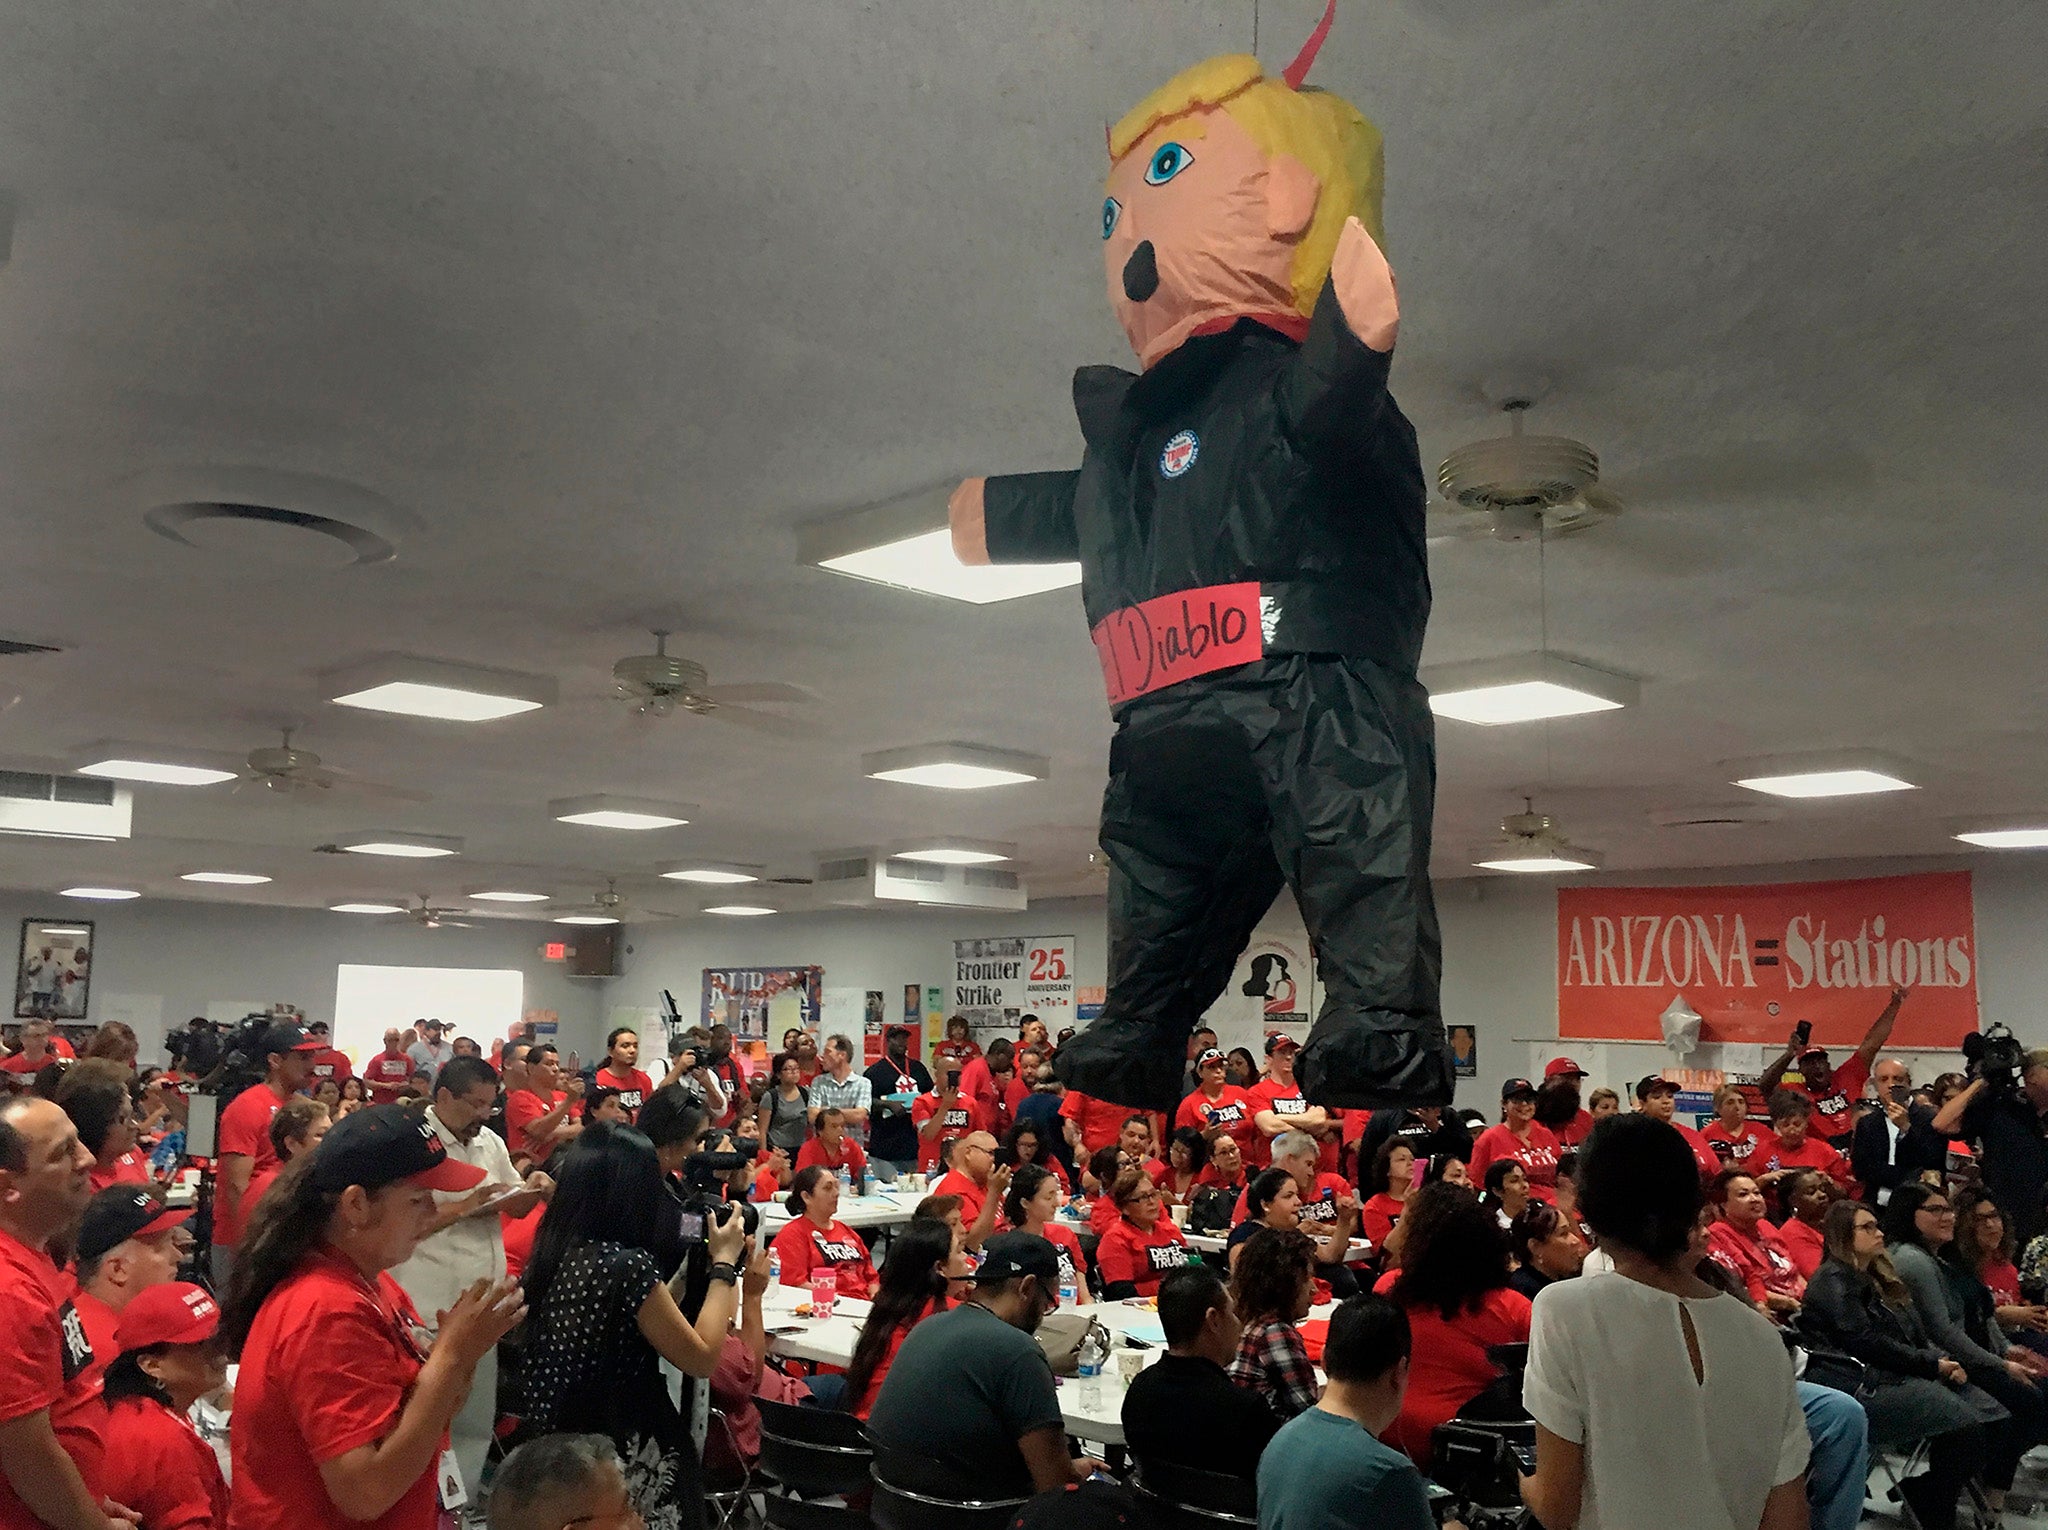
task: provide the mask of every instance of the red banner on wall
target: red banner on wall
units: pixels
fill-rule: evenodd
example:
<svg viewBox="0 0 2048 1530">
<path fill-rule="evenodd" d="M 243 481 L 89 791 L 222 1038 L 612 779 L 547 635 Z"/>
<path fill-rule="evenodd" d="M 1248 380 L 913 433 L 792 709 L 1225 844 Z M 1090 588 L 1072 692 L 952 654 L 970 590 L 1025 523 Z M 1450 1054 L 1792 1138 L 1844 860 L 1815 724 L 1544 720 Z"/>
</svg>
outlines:
<svg viewBox="0 0 2048 1530">
<path fill-rule="evenodd" d="M 1816 1041 L 1834 1048 L 1854 1047 L 1900 983 L 1913 990 L 1893 1030 L 1892 1045 L 1910 1048 L 1954 1048 L 1978 1025 L 1977 966 L 1970 873 L 1952 872 L 1830 882 L 1728 886 L 1559 889 L 1557 942 L 1559 1034 L 1586 1039 L 1661 1040 L 1660 1015 L 1674 997 L 1682 995 L 1702 1017 L 1702 1041 L 1781 1044 L 1795 1023 L 1810 1019 Z"/>
</svg>

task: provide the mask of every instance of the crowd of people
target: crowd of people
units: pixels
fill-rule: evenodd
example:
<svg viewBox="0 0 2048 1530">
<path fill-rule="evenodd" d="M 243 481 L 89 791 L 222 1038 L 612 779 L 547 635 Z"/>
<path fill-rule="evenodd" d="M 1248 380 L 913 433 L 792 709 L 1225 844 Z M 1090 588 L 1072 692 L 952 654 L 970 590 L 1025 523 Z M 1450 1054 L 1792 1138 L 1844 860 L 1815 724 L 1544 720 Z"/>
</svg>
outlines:
<svg viewBox="0 0 2048 1530">
<path fill-rule="evenodd" d="M 1264 1526 L 1435 1524 L 1428 1488 L 1446 1426 L 1524 1426 L 1536 1443 L 1520 1492 L 1543 1525 L 1855 1525 L 1872 1451 L 1920 1454 L 1901 1491 L 1922 1527 L 1946 1530 L 1968 1497 L 1995 1513 L 2026 1451 L 2048 1441 L 2048 1050 L 2028 1054 L 2016 1078 L 1940 1076 L 1923 1091 L 1884 1048 L 1902 991 L 1839 1068 L 1798 1034 L 1757 1090 L 1722 1089 L 1703 1129 L 1676 1120 L 1676 1087 L 1658 1076 L 1594 1091 L 1568 1056 L 1503 1083 L 1497 1120 L 1437 1107 L 1347 1113 L 1307 1104 L 1294 1075 L 1295 1038 L 1268 1034 L 1261 1063 L 1197 1030 L 1178 1108 L 1139 1112 L 1061 1088 L 1042 1022 L 978 1045 L 962 1020 L 923 1063 L 900 1026 L 862 1069 L 851 1037 L 791 1032 L 773 1057 L 750 1060 L 717 1025 L 675 1036 L 657 1080 L 625 1027 L 590 1068 L 526 1030 L 486 1049 L 430 1020 L 394 1030 L 358 1070 L 319 1024 L 271 1026 L 219 1120 L 196 1203 L 166 1194 L 193 1166 L 184 1146 L 206 1048 L 180 1047 L 171 1069 L 137 1069 L 134 1034 L 108 1025 L 68 1058 L 45 1022 L 23 1026 L 0 1116 L 0 1530 L 252 1530 L 369 1520 L 419 1530 L 488 1489 L 494 1522 L 558 1530 L 562 1503 L 604 1502 L 663 1530 L 700 1525 L 706 1480 L 746 1471 L 759 1451 L 762 1400 L 841 1410 L 862 1421 L 888 1479 L 943 1498 L 1026 1498 L 1110 1471 L 1070 1445 L 1039 1325 L 1053 1311 L 1127 1299 L 1156 1307 L 1166 1352 L 1128 1386 L 1122 1424 L 1132 1465 L 1237 1478 Z M 845 1371 L 775 1364 L 762 1303 L 775 1281 L 869 1304 Z M 843 1198 L 917 1174 L 919 1202 L 885 1248 L 842 1221 Z M 202 1398 L 230 1408 L 228 1474 L 187 1416 Z M 718 1428 L 702 1449 L 689 1431 L 689 1388 L 708 1385 Z M 1704 1508 L 1693 1519 L 1669 1501 L 1673 1480 Z M 661 1363 L 686 1378 L 680 1408 Z"/>
</svg>

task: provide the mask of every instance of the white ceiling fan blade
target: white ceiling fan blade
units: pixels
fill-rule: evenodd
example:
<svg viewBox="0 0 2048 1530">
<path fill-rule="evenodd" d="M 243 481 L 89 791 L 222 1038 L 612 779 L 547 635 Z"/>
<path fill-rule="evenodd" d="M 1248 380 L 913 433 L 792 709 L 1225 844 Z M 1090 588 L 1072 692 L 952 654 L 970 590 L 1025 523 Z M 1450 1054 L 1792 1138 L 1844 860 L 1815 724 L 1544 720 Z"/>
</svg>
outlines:
<svg viewBox="0 0 2048 1530">
<path fill-rule="evenodd" d="M 699 693 L 703 698 L 721 706 L 732 705 L 780 704 L 809 704 L 818 700 L 814 694 L 798 686 L 772 682 L 709 686 Z"/>
</svg>

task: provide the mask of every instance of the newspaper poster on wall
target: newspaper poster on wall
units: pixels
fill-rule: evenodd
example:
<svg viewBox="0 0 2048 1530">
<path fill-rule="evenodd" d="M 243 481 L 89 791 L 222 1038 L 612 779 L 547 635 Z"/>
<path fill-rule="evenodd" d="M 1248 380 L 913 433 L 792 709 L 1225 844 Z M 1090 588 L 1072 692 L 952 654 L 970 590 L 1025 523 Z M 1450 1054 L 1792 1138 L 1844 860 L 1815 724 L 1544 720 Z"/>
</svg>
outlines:
<svg viewBox="0 0 2048 1530">
<path fill-rule="evenodd" d="M 1279 1030 L 1304 1040 L 1315 1013 L 1316 996 L 1313 957 L 1304 929 L 1276 920 L 1256 931 L 1239 958 L 1224 991 L 1205 1014 L 1205 1022 L 1216 1030 L 1224 1049 L 1243 1045 L 1261 1058 L 1264 1034 Z M 1289 899 L 1286 912 L 1295 913 Z"/>
<path fill-rule="evenodd" d="M 1050 937 L 988 937 L 955 941 L 955 964 L 951 1013 L 966 1016 L 974 1039 L 984 1047 L 999 1035 L 1015 1038 L 1018 1021 L 1026 1013 L 1035 1014 L 1053 1034 L 1076 1024 L 1076 979 L 1073 936 Z"/>
<path fill-rule="evenodd" d="M 766 1041 L 772 1036 L 778 1040 L 787 1028 L 796 1027 L 815 1030 L 821 1016 L 823 968 L 816 966 L 729 969 L 705 968 L 702 977 L 702 1018 L 704 1025 L 726 1024 L 740 1041 Z"/>
</svg>

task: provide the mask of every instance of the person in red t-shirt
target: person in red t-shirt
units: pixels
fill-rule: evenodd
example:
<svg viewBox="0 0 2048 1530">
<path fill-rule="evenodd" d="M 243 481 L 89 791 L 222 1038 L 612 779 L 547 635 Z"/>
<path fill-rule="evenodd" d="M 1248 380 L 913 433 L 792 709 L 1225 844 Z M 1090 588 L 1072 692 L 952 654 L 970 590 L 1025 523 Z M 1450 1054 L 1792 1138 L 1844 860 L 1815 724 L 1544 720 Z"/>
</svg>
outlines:
<svg viewBox="0 0 2048 1530">
<path fill-rule="evenodd" d="M 985 1054 L 966 1060 L 961 1067 L 960 1091 L 981 1106 L 990 1131 L 999 1138 L 1007 1133 L 1010 1119 L 1006 1111 L 1007 1090 L 1015 1075 L 1015 1051 L 1012 1043 L 1006 1038 L 998 1038 L 991 1042 Z"/>
<path fill-rule="evenodd" d="M 1905 985 L 1893 986 L 1887 1005 L 1869 1027 L 1853 1054 L 1839 1068 L 1831 1067 L 1828 1052 L 1795 1029 L 1784 1052 L 1763 1070 L 1759 1086 L 1767 1101 L 1781 1086 L 1806 1096 L 1813 1106 L 1812 1132 L 1846 1155 L 1855 1126 L 1853 1103 L 1863 1096 L 1874 1063 L 1890 1036 L 1898 1014 L 1910 991 Z M 1800 1082 L 1788 1082 L 1784 1076 L 1796 1059 L 1800 1073 Z"/>
<path fill-rule="evenodd" d="M 1086 1281 L 1087 1260 L 1074 1226 L 1058 1216 L 1062 1201 L 1060 1184 L 1047 1169 L 1027 1163 L 1019 1166 L 1011 1177 L 1002 1207 L 1008 1229 L 1038 1235 L 1053 1244 L 1060 1263 L 1060 1289 L 1072 1288 L 1076 1305 L 1089 1305 L 1093 1301 Z"/>
<path fill-rule="evenodd" d="M 213 1341 L 220 1313 L 212 1297 L 199 1286 L 170 1281 L 137 1296 L 120 1314 L 117 1356 L 106 1375 L 105 1394 L 108 1410 L 104 1483 L 109 1496 L 136 1509 L 146 1530 L 226 1530 L 230 1494 L 213 1448 L 202 1439 L 186 1415 L 198 1399 L 220 1389 L 226 1378 L 226 1362 Z"/>
<path fill-rule="evenodd" d="M 1197 1188 L 1218 1188 L 1234 1196 L 1241 1195 L 1248 1183 L 1244 1166 L 1243 1153 L 1235 1139 L 1226 1136 L 1218 1139 L 1212 1146 L 1209 1161 L 1196 1178 Z"/>
<path fill-rule="evenodd" d="M 1097 1262 L 1107 1300 L 1154 1296 L 1165 1274 L 1190 1262 L 1183 1234 L 1162 1211 L 1163 1199 L 1157 1185 L 1139 1170 L 1125 1167 L 1109 1194 L 1117 1209 L 1117 1219 L 1098 1239 Z"/>
<path fill-rule="evenodd" d="M 1810 1131 L 1816 1112 L 1806 1097 L 1790 1089 L 1780 1089 L 1769 1098 L 1772 1133 L 1755 1147 L 1744 1165 L 1767 1190 L 1798 1168 L 1814 1168 L 1827 1173 L 1839 1187 L 1846 1189 L 1854 1178 L 1848 1160 L 1831 1145 Z"/>
<path fill-rule="evenodd" d="M 776 1234 L 772 1245 L 780 1261 L 779 1277 L 781 1285 L 808 1288 L 815 1271 L 830 1268 L 839 1296 L 866 1301 L 875 1295 L 876 1275 L 868 1249 L 858 1235 L 835 1218 L 841 1193 L 838 1181 L 832 1172 L 813 1165 L 797 1172 L 785 1203 L 792 1219 Z"/>
<path fill-rule="evenodd" d="M 221 1113 L 217 1125 L 217 1173 L 212 1244 L 212 1267 L 216 1288 L 226 1290 L 236 1250 L 246 1222 L 245 1194 L 254 1175 L 278 1162 L 268 1129 L 272 1116 L 285 1101 L 305 1086 L 311 1055 L 322 1048 L 294 1025 L 280 1023 L 266 1032 L 262 1043 L 266 1074 L 264 1082 L 243 1090 Z"/>
<path fill-rule="evenodd" d="M 1306 1230 L 1316 1236 L 1328 1231 L 1342 1219 L 1346 1202 L 1355 1204 L 1356 1198 L 1351 1184 L 1340 1176 L 1319 1169 L 1319 1145 L 1307 1133 L 1286 1133 L 1272 1141 L 1272 1167 L 1286 1170 L 1295 1180 L 1300 1192 L 1300 1216 Z M 1233 1228 L 1247 1219 L 1249 1184 L 1236 1202 L 1231 1219 Z"/>
<path fill-rule="evenodd" d="M 1211 1047 L 1197 1057 L 1198 1088 L 1183 1099 L 1173 1119 L 1173 1127 L 1198 1130 L 1212 1144 L 1218 1136 L 1227 1134 L 1237 1140 L 1242 1151 L 1263 1150 L 1266 1140 L 1254 1119 L 1261 1106 L 1251 1093 L 1226 1082 L 1227 1060 L 1224 1052 Z M 1270 1097 L 1264 1104 L 1270 1110 Z"/>
<path fill-rule="evenodd" d="M 560 1078 L 557 1048 L 550 1042 L 531 1047 L 525 1058 L 525 1086 L 506 1095 L 507 1146 L 541 1161 L 580 1134 L 582 1127 L 571 1115 L 582 1092 L 581 1076 L 570 1077 L 566 1091 L 557 1089 Z"/>
<path fill-rule="evenodd" d="M 1522 1164 L 1533 1196 L 1546 1202 L 1554 1198 L 1558 1158 L 1563 1146 L 1549 1129 L 1534 1122 L 1537 1092 L 1529 1078 L 1509 1078 L 1502 1087 L 1503 1122 L 1484 1131 L 1476 1138 L 1467 1169 L 1475 1180 L 1484 1181 L 1486 1169 L 1497 1160 L 1512 1158 Z"/>
<path fill-rule="evenodd" d="M 139 1293 L 176 1278 L 181 1256 L 176 1230 L 195 1214 L 189 1209 L 165 1210 L 161 1194 L 152 1187 L 122 1185 L 94 1194 L 78 1230 L 75 1249 L 75 1307 L 94 1352 L 93 1373 L 95 1382 L 117 1355 L 116 1330 L 121 1312 Z"/>
<path fill-rule="evenodd" d="M 928 1176 L 937 1168 L 942 1144 L 959 1140 L 970 1132 L 991 1130 L 991 1124 L 982 1106 L 959 1091 L 960 1066 L 948 1064 L 942 1070 L 942 1082 L 934 1089 L 918 1096 L 911 1105 L 911 1118 L 918 1137 L 918 1171 Z"/>
<path fill-rule="evenodd" d="M 920 1220 L 906 1225 L 894 1238 L 880 1272 L 876 1294 L 847 1368 L 846 1411 L 865 1420 L 906 1335 L 919 1321 L 952 1306 L 951 1296 L 964 1293 L 973 1272 L 957 1237 L 942 1221 Z"/>
<path fill-rule="evenodd" d="M 612 1029 L 606 1039 L 607 1058 L 593 1076 L 596 1087 L 616 1090 L 620 1105 L 629 1123 L 637 1119 L 638 1112 L 655 1087 L 652 1078 L 637 1066 L 639 1039 L 637 1032 L 628 1026 Z"/>
<path fill-rule="evenodd" d="M 1087 1159 L 1102 1147 L 1116 1145 L 1125 1123 L 1133 1113 L 1128 1107 L 1099 1099 L 1069 1088 L 1061 1101 L 1059 1115 L 1071 1124 L 1068 1141 L 1075 1147 L 1078 1161 Z"/>
<path fill-rule="evenodd" d="M 1772 1135 L 1762 1124 L 1748 1120 L 1746 1098 L 1741 1090 L 1731 1085 L 1724 1085 L 1712 1096 L 1717 1119 L 1702 1130 L 1701 1136 L 1730 1167 L 1745 1165 L 1757 1146 Z"/>
<path fill-rule="evenodd" d="M 799 1170 L 816 1165 L 836 1175 L 842 1168 L 846 1170 L 856 1188 L 862 1183 L 868 1161 L 864 1150 L 847 1132 L 845 1116 L 838 1107 L 826 1107 L 818 1112 L 813 1123 L 815 1134 L 806 1140 L 799 1152 L 795 1167 Z"/>
<path fill-rule="evenodd" d="M 108 1519 L 101 1482 L 105 1414 L 93 1352 L 72 1301 L 73 1281 L 53 1263 L 49 1246 L 77 1225 L 90 1197 L 88 1174 L 93 1160 L 64 1111 L 50 1101 L 30 1097 L 0 1102 L 0 1378 L 0 1530 L 44 1530 L 50 1525 L 130 1530 L 122 1518 Z"/>
<path fill-rule="evenodd" d="M 1810 1281 L 1825 1256 L 1823 1228 L 1827 1210 L 1840 1195 L 1834 1180 L 1824 1170 L 1796 1169 L 1778 1185 L 1778 1198 L 1784 1213 L 1775 1226 L 1780 1244 L 1801 1276 Z"/>
<path fill-rule="evenodd" d="M 751 1198 L 755 1203 L 764 1203 L 776 1199 L 786 1191 L 794 1172 L 785 1149 L 777 1145 L 770 1145 L 765 1147 L 758 1159 L 752 1183 Z"/>
<path fill-rule="evenodd" d="M 90 1177 L 94 1192 L 118 1183 L 146 1185 L 152 1181 L 144 1156 L 136 1150 L 138 1135 L 129 1089 L 132 1071 L 110 1059 L 88 1058 L 67 1069 L 52 1096 L 74 1123 L 83 1142 L 96 1158 Z"/>
<path fill-rule="evenodd" d="M 253 1174 L 243 1197 L 242 1209 L 245 1236 L 250 1218 L 274 1182 L 289 1162 L 314 1150 L 332 1124 L 330 1114 L 320 1102 L 301 1096 L 295 1096 L 277 1109 L 267 1126 L 274 1161 Z"/>
<path fill-rule="evenodd" d="M 369 1102 L 373 1105 L 395 1103 L 402 1088 L 409 1083 L 414 1066 L 404 1047 L 401 1030 L 394 1027 L 386 1029 L 383 1040 L 385 1049 L 367 1062 L 362 1075 Z"/>
<path fill-rule="evenodd" d="M 71 1051 L 54 1032 L 48 1020 L 35 1019 L 24 1022 L 19 1031 L 20 1050 L 0 1061 L 0 1071 L 29 1078 L 55 1062 L 67 1059 Z"/>
<path fill-rule="evenodd" d="M 1755 1179 L 1741 1168 L 1731 1167 L 1718 1173 L 1707 1195 L 1717 1217 L 1708 1228 L 1708 1254 L 1742 1282 L 1750 1300 L 1775 1321 L 1799 1310 L 1807 1284 L 1774 1229 L 1764 1218 L 1766 1200 Z"/>
<path fill-rule="evenodd" d="M 320 1043 L 322 1049 L 312 1056 L 309 1072 L 308 1089 L 317 1089 L 322 1082 L 333 1081 L 338 1089 L 353 1076 L 351 1065 L 346 1054 L 332 1046 L 329 1023 L 323 1020 L 313 1020 L 306 1026 L 308 1036 Z"/>
<path fill-rule="evenodd" d="M 1244 1142 L 1247 1171 L 1253 1173 L 1271 1164 L 1272 1141 L 1285 1131 L 1303 1131 L 1318 1140 L 1318 1164 L 1322 1172 L 1335 1172 L 1339 1166 L 1343 1125 L 1322 1108 L 1307 1104 L 1293 1071 L 1300 1044 L 1286 1033 L 1275 1031 L 1265 1036 L 1266 1074 L 1247 1091 L 1256 1105 L 1255 1121 L 1260 1137 Z"/>
<path fill-rule="evenodd" d="M 935 1070 L 942 1071 L 948 1064 L 964 1068 L 967 1062 L 981 1055 L 981 1047 L 972 1039 L 970 1023 L 962 1016 L 956 1014 L 947 1023 L 945 1039 L 933 1047 L 933 1065 Z"/>
<path fill-rule="evenodd" d="M 958 1195 L 962 1202 L 963 1239 L 966 1247 L 977 1250 L 997 1228 L 1002 1203 L 1010 1181 L 1011 1169 L 995 1165 L 996 1139 L 985 1131 L 977 1130 L 955 1142 L 949 1159 L 950 1171 L 931 1188 L 934 1195 Z"/>
<path fill-rule="evenodd" d="M 399 1105 L 360 1110 L 333 1127 L 305 1173 L 289 1180 L 289 1199 L 265 1218 L 261 1238 L 244 1252 L 248 1274 L 230 1287 L 220 1337 L 241 1359 L 231 1429 L 233 1530 L 364 1530 L 436 1530 L 442 1509 L 437 1488 L 451 1425 L 481 1359 L 525 1314 L 517 1284 L 477 1282 L 441 1318 L 429 1349 L 417 1312 L 388 1272 L 411 1256 L 435 1209 L 434 1192 L 471 1192 L 487 1174 L 451 1157 L 429 1121 Z"/>
<path fill-rule="evenodd" d="M 1567 1057 L 1558 1057 L 1547 1063 L 1537 1102 L 1536 1121 L 1550 1130 L 1564 1148 L 1575 1147 L 1582 1143 L 1594 1125 L 1594 1117 L 1580 1104 L 1580 1091 L 1587 1075 L 1575 1061 Z"/>
<path fill-rule="evenodd" d="M 1638 1112 L 1671 1126 L 1684 1138 L 1693 1154 L 1704 1183 L 1720 1171 L 1722 1164 L 1719 1156 L 1698 1130 L 1675 1119 L 1677 1084 L 1654 1074 L 1638 1080 L 1635 1091 Z"/>
</svg>

